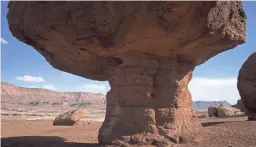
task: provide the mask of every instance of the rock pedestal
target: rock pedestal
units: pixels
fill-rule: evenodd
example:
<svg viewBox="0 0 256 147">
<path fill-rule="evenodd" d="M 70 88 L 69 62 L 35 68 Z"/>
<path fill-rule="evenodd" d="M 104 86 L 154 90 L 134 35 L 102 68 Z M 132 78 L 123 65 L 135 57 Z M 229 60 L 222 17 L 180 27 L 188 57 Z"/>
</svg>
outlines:
<svg viewBox="0 0 256 147">
<path fill-rule="evenodd" d="M 34 47 L 39 53 L 43 55 L 50 64 L 57 69 L 90 79 L 102 81 L 109 81 L 111 88 L 107 95 L 107 107 L 106 118 L 99 132 L 99 142 L 105 144 L 154 144 L 179 142 L 194 136 L 201 128 L 192 109 L 191 95 L 188 90 L 188 86 L 194 67 L 206 61 L 217 54 L 235 47 L 245 42 L 246 16 L 241 1 L 181 2 L 150 2 L 23 2 L 10 1 L 8 6 L 9 10 L 7 16 L 10 30 L 17 39 Z"/>
<path fill-rule="evenodd" d="M 111 89 L 107 94 L 107 108 L 106 117 L 99 134 L 99 142 L 105 144 L 116 144 L 118 140 L 124 143 L 135 144 L 133 143 L 146 144 L 151 144 L 161 137 L 172 142 L 177 142 L 177 138 L 185 139 L 186 136 L 191 136 L 195 133 L 199 132 L 200 125 L 192 108 L 192 104 L 191 95 L 187 86 L 192 76 L 192 72 L 195 65 L 190 62 L 179 60 L 177 57 L 161 58 L 145 54 L 131 54 L 122 56 L 123 63 L 122 66 L 114 71 L 109 81 Z"/>
</svg>

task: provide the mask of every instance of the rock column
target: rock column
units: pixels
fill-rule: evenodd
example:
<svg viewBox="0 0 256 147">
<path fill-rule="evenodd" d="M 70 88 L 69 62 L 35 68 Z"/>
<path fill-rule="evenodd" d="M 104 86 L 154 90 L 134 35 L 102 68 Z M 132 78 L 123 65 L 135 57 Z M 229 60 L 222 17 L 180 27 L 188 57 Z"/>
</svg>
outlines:
<svg viewBox="0 0 256 147">
<path fill-rule="evenodd" d="M 146 54 L 127 54 L 119 58 L 123 59 L 123 64 L 113 72 L 112 76 L 109 80 L 111 89 L 107 94 L 107 110 L 105 120 L 99 132 L 99 142 L 105 144 L 139 144 L 176 143 L 190 137 L 195 133 L 199 132 L 200 125 L 192 108 L 192 102 L 190 93 L 188 89 L 188 84 L 191 79 L 193 70 L 195 66 L 193 63 L 184 61 L 175 56 L 166 58 L 153 56 Z"/>
</svg>

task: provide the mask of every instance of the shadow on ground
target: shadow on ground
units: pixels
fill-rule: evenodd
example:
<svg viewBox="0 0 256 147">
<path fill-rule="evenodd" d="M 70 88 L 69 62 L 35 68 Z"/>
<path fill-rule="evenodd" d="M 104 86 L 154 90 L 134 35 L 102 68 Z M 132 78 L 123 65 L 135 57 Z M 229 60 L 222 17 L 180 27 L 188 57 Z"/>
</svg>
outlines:
<svg viewBox="0 0 256 147">
<path fill-rule="evenodd" d="M 204 123 L 202 123 L 200 124 L 204 127 L 206 127 L 219 124 L 225 123 L 227 122 L 208 122 Z"/>
<path fill-rule="evenodd" d="M 64 138 L 59 137 L 55 136 L 22 136 L 18 137 L 15 137 L 1 138 L 1 147 L 101 147 L 101 145 L 94 143 L 78 143 L 66 142 Z"/>
</svg>

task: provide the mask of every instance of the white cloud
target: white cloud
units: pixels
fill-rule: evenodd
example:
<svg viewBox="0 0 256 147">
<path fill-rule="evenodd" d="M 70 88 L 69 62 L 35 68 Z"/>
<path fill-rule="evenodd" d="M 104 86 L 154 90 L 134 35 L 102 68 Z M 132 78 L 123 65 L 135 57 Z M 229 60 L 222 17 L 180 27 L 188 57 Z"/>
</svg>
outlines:
<svg viewBox="0 0 256 147">
<path fill-rule="evenodd" d="M 96 93 L 101 93 L 105 94 L 109 91 L 109 87 L 108 89 L 104 84 L 99 84 L 99 82 L 95 82 L 95 84 L 85 84 L 77 87 L 76 90 L 77 91 L 87 92 Z"/>
<path fill-rule="evenodd" d="M 41 77 L 35 77 L 27 75 L 23 75 L 25 76 L 19 76 L 15 78 L 18 80 L 19 80 L 27 82 L 45 82 L 45 80 Z"/>
<path fill-rule="evenodd" d="M 1 38 L 1 44 L 8 44 L 8 43 L 5 39 Z"/>
<path fill-rule="evenodd" d="M 192 99 L 195 100 L 215 101 L 225 100 L 232 104 L 235 104 L 238 99 L 240 99 L 239 93 L 237 89 L 237 78 L 233 77 L 227 78 L 211 78 L 197 77 L 193 77 L 190 83 L 189 84 L 189 88 L 192 95 Z"/>
<path fill-rule="evenodd" d="M 42 88 L 50 90 L 56 90 L 58 89 L 54 86 L 50 84 L 48 85 L 43 85 Z"/>
</svg>

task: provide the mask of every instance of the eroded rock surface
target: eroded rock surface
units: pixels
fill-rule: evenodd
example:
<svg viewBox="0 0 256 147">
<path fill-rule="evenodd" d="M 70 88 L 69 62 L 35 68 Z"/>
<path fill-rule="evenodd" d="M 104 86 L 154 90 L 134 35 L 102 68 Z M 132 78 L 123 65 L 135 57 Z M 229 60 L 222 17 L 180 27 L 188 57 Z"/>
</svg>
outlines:
<svg viewBox="0 0 256 147">
<path fill-rule="evenodd" d="M 248 111 L 241 100 L 240 98 L 238 101 L 237 99 L 237 104 L 236 104 L 232 107 L 239 109 L 240 109 L 241 112 L 245 112 L 245 114 L 249 115 L 249 112 Z"/>
<path fill-rule="evenodd" d="M 239 72 L 238 81 L 237 85 L 241 98 L 241 100 L 248 112 L 247 112 L 249 116 L 248 119 L 251 120 L 256 120 L 256 65 L 255 67 L 256 59 L 256 53 L 251 54 L 242 66 Z"/>
<path fill-rule="evenodd" d="M 241 112 L 241 110 L 232 106 L 228 105 L 224 105 L 223 104 L 219 105 L 211 105 L 208 109 L 208 113 L 209 117 L 228 117 L 241 116 L 245 116 L 245 112 Z"/>
<path fill-rule="evenodd" d="M 201 126 L 198 122 L 192 108 L 191 96 L 188 87 L 195 66 L 204 62 L 212 56 L 241 44 L 245 41 L 245 25 L 246 17 L 241 2 L 234 1 L 224 2 L 16 2 L 10 1 L 8 15 L 9 27 L 14 36 L 20 40 L 32 46 L 45 57 L 48 62 L 55 68 L 87 78 L 98 80 L 108 80 L 112 89 L 107 93 L 107 110 L 105 120 L 99 132 L 99 142 L 103 144 L 154 144 L 159 146 L 182 142 L 189 138 L 193 138 L 199 131 Z"/>
<path fill-rule="evenodd" d="M 226 106 L 222 105 L 218 107 L 217 114 L 218 117 L 227 117 L 238 116 L 242 116 L 245 114 L 243 113 L 238 109 L 234 108 L 230 106 Z"/>
<path fill-rule="evenodd" d="M 54 123 L 53 121 L 53 125 L 60 126 L 70 126 L 74 125 L 79 121 L 84 118 L 85 118 L 85 110 L 81 108 L 74 110 L 66 112 L 66 113 L 61 114 L 55 118 Z"/>
<path fill-rule="evenodd" d="M 217 117 L 217 113 L 219 105 L 211 105 L 208 109 L 208 116 L 211 117 Z"/>
</svg>

